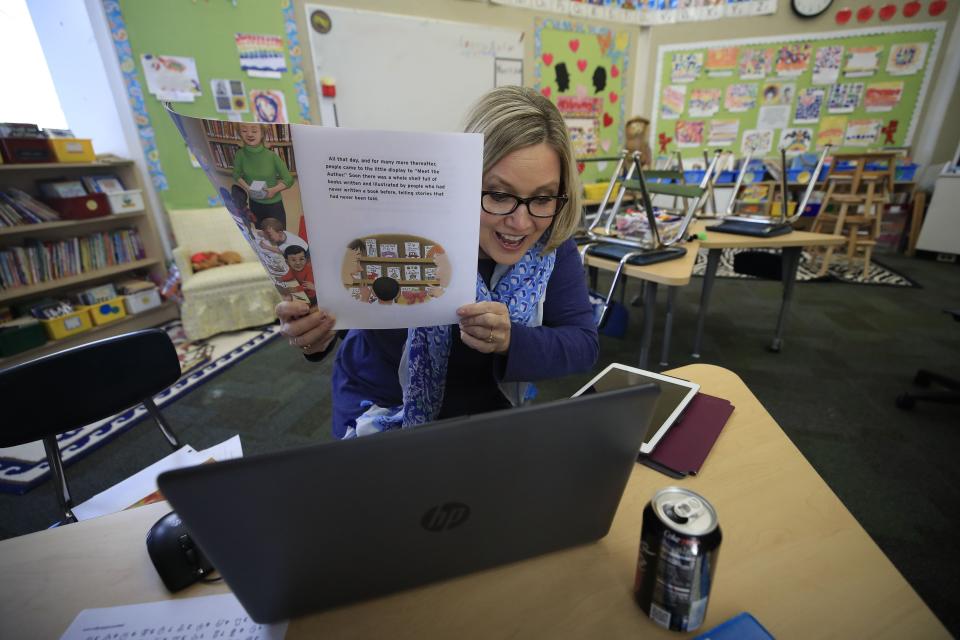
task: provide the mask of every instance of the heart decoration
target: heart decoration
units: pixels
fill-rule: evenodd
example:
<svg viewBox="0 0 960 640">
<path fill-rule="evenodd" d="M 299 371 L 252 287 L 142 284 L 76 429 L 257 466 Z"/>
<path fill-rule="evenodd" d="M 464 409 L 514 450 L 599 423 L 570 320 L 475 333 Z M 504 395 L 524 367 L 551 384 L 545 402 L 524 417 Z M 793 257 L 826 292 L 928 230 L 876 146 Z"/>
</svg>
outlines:
<svg viewBox="0 0 960 640">
<path fill-rule="evenodd" d="M 910 18 L 918 14 L 922 7 L 921 3 L 915 0 L 905 4 L 903 7 L 903 15 L 908 18 Z"/>
<path fill-rule="evenodd" d="M 542 96 L 543 94 L 546 98 L 550 98 L 552 91 L 551 92 L 551 87 L 548 86 L 541 89 Z"/>
<path fill-rule="evenodd" d="M 606 169 L 608 165 L 607 161 L 601 161 L 597 162 L 597 168 L 600 173 L 601 173 Z"/>
<path fill-rule="evenodd" d="M 859 22 L 867 22 L 873 17 L 874 11 L 871 6 L 865 6 L 860 8 L 857 12 L 856 17 Z"/>
<path fill-rule="evenodd" d="M 579 59 L 577 62 L 577 66 L 580 71 L 583 72 L 587 67 L 587 61 L 584 59 Z"/>
<path fill-rule="evenodd" d="M 544 64 L 548 66 L 552 64 L 554 58 L 552 54 L 548 53 L 544 53 L 542 57 Z"/>
<path fill-rule="evenodd" d="M 933 2 L 931 2 L 928 8 L 929 15 L 935 17 L 943 13 L 947 7 L 947 0 L 936 0 Z"/>
<path fill-rule="evenodd" d="M 585 169 L 585 163 L 581 162 L 577 162 L 577 167 L 578 173 L 582 173 Z"/>
<path fill-rule="evenodd" d="M 881 7 L 878 13 L 879 17 L 882 21 L 888 21 L 896 15 L 897 11 L 896 5 L 892 4 L 888 4 L 882 7 Z"/>
<path fill-rule="evenodd" d="M 610 114 L 605 112 L 603 116 L 603 123 L 604 127 L 608 127 L 612 125 L 613 123 L 613 118 L 609 115 Z"/>
<path fill-rule="evenodd" d="M 619 95 L 615 92 L 611 91 L 608 96 L 611 103 L 615 103 L 619 99 Z"/>
<path fill-rule="evenodd" d="M 666 135 L 666 134 L 662 132 L 658 134 L 659 153 L 667 153 L 667 147 L 669 143 L 673 141 L 672 137 Z"/>
<path fill-rule="evenodd" d="M 610 69 L 610 73 L 611 77 L 615 78 L 619 76 L 620 75 L 620 71 L 616 64 L 612 64 Z"/>
<path fill-rule="evenodd" d="M 843 25 L 847 23 L 852 17 L 852 10 L 849 8 L 843 8 L 836 13 L 835 19 L 838 24 Z"/>
<path fill-rule="evenodd" d="M 605 140 L 601 140 L 600 145 L 605 152 L 609 151 L 611 145 L 611 141 L 607 139 L 603 139 Z"/>
<path fill-rule="evenodd" d="M 580 41 L 577 39 L 571 39 L 568 43 L 568 45 L 571 50 L 571 51 L 576 52 L 578 49 L 580 45 Z"/>
</svg>

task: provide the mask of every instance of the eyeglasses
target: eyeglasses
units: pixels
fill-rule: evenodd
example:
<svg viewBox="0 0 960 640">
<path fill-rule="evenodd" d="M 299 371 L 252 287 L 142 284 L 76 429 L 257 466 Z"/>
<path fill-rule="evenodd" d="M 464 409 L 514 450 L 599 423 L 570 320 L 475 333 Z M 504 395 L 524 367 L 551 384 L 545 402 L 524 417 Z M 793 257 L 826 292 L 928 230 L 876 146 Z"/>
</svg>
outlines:
<svg viewBox="0 0 960 640">
<path fill-rule="evenodd" d="M 512 214 L 522 204 L 526 205 L 529 215 L 536 218 L 551 218 L 555 216 L 562 210 L 569 198 L 565 195 L 549 196 L 540 195 L 523 198 L 512 194 L 494 191 L 482 191 L 481 207 L 484 212 L 493 215 L 504 216 Z"/>
</svg>

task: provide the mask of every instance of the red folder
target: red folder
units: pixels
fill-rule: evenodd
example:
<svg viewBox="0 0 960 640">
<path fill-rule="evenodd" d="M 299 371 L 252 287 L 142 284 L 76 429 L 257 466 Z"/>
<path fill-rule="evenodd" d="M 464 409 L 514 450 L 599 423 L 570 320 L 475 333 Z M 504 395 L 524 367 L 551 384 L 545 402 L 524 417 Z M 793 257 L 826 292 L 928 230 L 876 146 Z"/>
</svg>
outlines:
<svg viewBox="0 0 960 640">
<path fill-rule="evenodd" d="M 702 393 L 698 393 L 678 420 L 656 446 L 652 453 L 639 455 L 638 462 L 675 478 L 682 478 L 688 475 L 697 475 L 720 433 L 734 409 L 733 405 L 727 400 Z"/>
</svg>

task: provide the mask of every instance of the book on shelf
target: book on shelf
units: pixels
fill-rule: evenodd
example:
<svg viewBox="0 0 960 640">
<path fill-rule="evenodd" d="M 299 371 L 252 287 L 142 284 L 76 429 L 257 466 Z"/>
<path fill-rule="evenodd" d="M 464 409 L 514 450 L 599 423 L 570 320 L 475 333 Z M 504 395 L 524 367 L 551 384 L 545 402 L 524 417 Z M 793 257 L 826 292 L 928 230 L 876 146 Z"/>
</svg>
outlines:
<svg viewBox="0 0 960 640">
<path fill-rule="evenodd" d="M 88 191 L 81 180 L 46 180 L 36 182 L 41 195 L 46 198 L 62 198 L 83 197 L 88 195 Z"/>
<path fill-rule="evenodd" d="M 125 186 L 118 176 L 109 174 L 103 175 L 91 175 L 83 176 L 81 179 L 88 193 L 94 193 L 115 194 L 125 191 Z"/>
<path fill-rule="evenodd" d="M 46 135 L 40 129 L 36 124 L 28 123 L 0 123 L 0 138 L 18 138 L 45 139 Z"/>
<path fill-rule="evenodd" d="M 55 221 L 60 220 L 58 213 L 22 190 L 11 187 L 0 190 L 0 226 L 13 226 Z"/>
</svg>

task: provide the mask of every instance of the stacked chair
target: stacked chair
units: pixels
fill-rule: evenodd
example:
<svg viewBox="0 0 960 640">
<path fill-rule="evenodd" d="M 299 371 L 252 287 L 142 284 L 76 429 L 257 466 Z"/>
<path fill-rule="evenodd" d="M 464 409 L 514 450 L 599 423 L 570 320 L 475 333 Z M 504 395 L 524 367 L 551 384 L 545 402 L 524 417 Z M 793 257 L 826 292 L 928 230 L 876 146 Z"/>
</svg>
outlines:
<svg viewBox="0 0 960 640">
<path fill-rule="evenodd" d="M 789 190 L 787 182 L 787 172 L 786 151 L 781 148 L 781 171 L 779 188 L 781 205 L 779 215 L 775 218 L 768 216 L 743 216 L 731 215 L 735 209 L 746 172 L 751 158 L 750 153 L 743 159 L 723 221 L 719 224 L 706 228 L 710 231 L 758 237 L 773 237 L 790 233 L 793 229 L 792 225 L 802 214 L 812 194 L 830 148 L 828 144 L 822 152 L 805 191 L 793 215 L 789 215 Z"/>
<path fill-rule="evenodd" d="M 856 154 L 835 154 L 827 178 L 827 191 L 811 231 L 845 236 L 847 240 L 846 258 L 851 264 L 861 253 L 863 262 L 863 279 L 868 277 L 872 252 L 880 234 L 884 207 L 889 203 L 894 186 L 897 154 L 893 151 Z M 823 252 L 818 276 L 826 275 L 834 251 L 834 247 L 826 247 Z"/>
<path fill-rule="evenodd" d="M 611 180 L 595 217 L 586 231 L 580 251 L 582 257 L 591 256 L 617 261 L 617 266 L 597 324 L 603 326 L 616 288 L 626 265 L 647 265 L 679 258 L 686 254 L 686 248 L 677 245 L 684 239 L 689 225 L 697 211 L 703 207 L 707 193 L 707 186 L 717 165 L 720 152 L 716 153 L 699 185 L 682 183 L 682 172 L 643 170 L 639 153 L 624 151 L 620 156 Z M 650 230 L 650 242 L 644 242 L 619 234 L 614 227 L 627 190 L 637 193 Z M 663 238 L 658 227 L 653 200 L 657 196 L 679 198 L 684 202 L 683 217 L 677 230 L 670 239 Z M 606 209 L 619 178 L 620 186 L 611 208 Z M 678 182 L 650 182 L 650 179 L 663 180 L 677 178 Z"/>
</svg>

